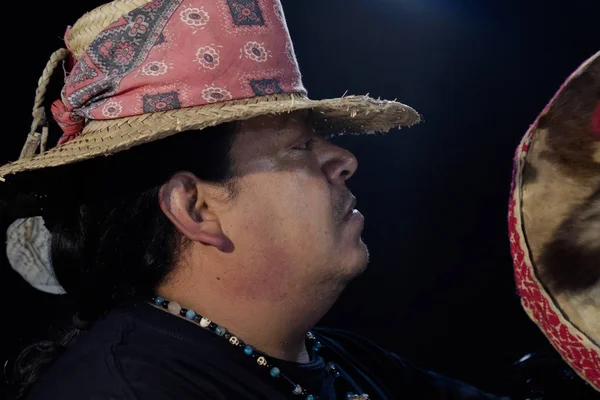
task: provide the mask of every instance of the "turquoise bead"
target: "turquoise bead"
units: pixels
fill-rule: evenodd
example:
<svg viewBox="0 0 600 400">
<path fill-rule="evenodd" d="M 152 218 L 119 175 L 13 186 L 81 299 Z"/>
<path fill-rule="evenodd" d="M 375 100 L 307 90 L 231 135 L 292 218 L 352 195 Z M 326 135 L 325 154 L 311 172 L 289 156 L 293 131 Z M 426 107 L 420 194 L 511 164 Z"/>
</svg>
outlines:
<svg viewBox="0 0 600 400">
<path fill-rule="evenodd" d="M 225 328 L 221 327 L 222 326 L 217 326 L 216 330 L 215 328 L 215 332 L 218 336 L 222 336 L 224 335 L 226 331 Z"/>
<path fill-rule="evenodd" d="M 352 392 L 347 392 L 346 397 L 347 398 L 351 398 L 357 395 Z"/>
<path fill-rule="evenodd" d="M 162 306 L 164 304 L 165 300 L 165 299 L 159 296 L 158 295 L 155 299 L 155 304 L 158 306 Z"/>
<path fill-rule="evenodd" d="M 317 351 L 321 349 L 322 348 L 322 344 L 319 342 L 318 342 L 313 345 L 313 350 Z"/>
<path fill-rule="evenodd" d="M 247 355 L 252 355 L 253 353 L 253 348 L 250 346 L 246 346 L 244 349 L 244 353 Z"/>
<path fill-rule="evenodd" d="M 273 367 L 275 368 L 272 368 L 270 372 L 271 376 L 275 377 L 279 377 L 280 373 L 280 371 L 277 367 Z"/>
<path fill-rule="evenodd" d="M 308 395 L 305 400 L 314 400 L 314 396 L 312 395 Z"/>
<path fill-rule="evenodd" d="M 196 316 L 196 315 L 195 311 L 191 310 L 188 310 L 186 313 L 186 318 L 191 319 L 189 320 L 193 320 Z"/>
</svg>

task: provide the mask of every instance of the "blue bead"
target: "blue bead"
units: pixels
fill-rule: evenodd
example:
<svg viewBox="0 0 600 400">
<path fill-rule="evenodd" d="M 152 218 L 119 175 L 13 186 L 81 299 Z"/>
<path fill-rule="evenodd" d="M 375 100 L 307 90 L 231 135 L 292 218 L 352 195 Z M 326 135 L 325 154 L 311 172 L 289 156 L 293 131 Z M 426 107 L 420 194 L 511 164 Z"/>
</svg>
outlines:
<svg viewBox="0 0 600 400">
<path fill-rule="evenodd" d="M 275 377 L 279 377 L 280 373 L 280 371 L 277 367 L 273 367 L 270 372 L 271 376 Z"/>
<path fill-rule="evenodd" d="M 224 335 L 226 331 L 225 328 L 221 327 L 222 326 L 217 326 L 216 330 L 215 328 L 215 332 L 218 336 L 222 336 Z"/>
<path fill-rule="evenodd" d="M 244 349 L 244 353 L 247 355 L 252 355 L 253 353 L 253 348 L 250 346 L 246 346 Z"/>
<path fill-rule="evenodd" d="M 189 320 L 193 320 L 196 316 L 196 315 L 195 311 L 191 310 L 188 310 L 186 313 L 186 318 L 191 319 Z"/>
<path fill-rule="evenodd" d="M 158 306 L 162 306 L 164 304 L 165 300 L 165 299 L 159 296 L 158 295 L 155 299 L 155 304 Z"/>
<path fill-rule="evenodd" d="M 346 397 L 346 398 L 350 398 L 355 396 L 357 395 L 352 392 L 347 392 Z"/>
<path fill-rule="evenodd" d="M 305 400 L 314 400 L 314 396 L 312 395 L 308 395 Z"/>
<path fill-rule="evenodd" d="M 316 342 L 313 346 L 313 350 L 316 351 L 320 350 L 322 348 L 322 344 L 320 342 Z"/>
</svg>

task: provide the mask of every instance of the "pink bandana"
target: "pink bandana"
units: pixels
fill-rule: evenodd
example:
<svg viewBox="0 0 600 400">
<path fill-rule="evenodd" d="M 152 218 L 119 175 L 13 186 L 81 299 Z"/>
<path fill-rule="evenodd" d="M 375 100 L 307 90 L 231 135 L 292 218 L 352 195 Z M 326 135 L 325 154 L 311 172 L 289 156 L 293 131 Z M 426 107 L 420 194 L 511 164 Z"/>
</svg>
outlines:
<svg viewBox="0 0 600 400">
<path fill-rule="evenodd" d="M 131 11 L 104 29 L 90 44 L 81 58 L 74 64 L 63 89 L 62 98 L 52 105 L 53 116 L 65 133 L 58 144 L 72 140 L 81 132 L 85 119 L 111 119 L 232 100 L 283 93 L 305 93 L 298 66 L 280 2 L 275 0 L 155 0 Z"/>
</svg>

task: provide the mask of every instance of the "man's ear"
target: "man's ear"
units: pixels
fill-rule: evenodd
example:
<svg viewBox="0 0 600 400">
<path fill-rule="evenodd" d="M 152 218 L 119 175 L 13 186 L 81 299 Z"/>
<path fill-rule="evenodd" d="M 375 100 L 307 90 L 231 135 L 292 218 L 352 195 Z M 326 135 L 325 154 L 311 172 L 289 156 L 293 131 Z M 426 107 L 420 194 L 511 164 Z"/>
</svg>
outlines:
<svg viewBox="0 0 600 400">
<path fill-rule="evenodd" d="M 172 176 L 159 190 L 159 203 L 162 211 L 182 234 L 192 241 L 215 247 L 224 252 L 229 252 L 233 250 L 233 244 L 221 229 L 220 222 L 216 214 L 206 205 L 206 184 L 200 180 L 193 174 L 189 172 L 179 172 Z"/>
</svg>

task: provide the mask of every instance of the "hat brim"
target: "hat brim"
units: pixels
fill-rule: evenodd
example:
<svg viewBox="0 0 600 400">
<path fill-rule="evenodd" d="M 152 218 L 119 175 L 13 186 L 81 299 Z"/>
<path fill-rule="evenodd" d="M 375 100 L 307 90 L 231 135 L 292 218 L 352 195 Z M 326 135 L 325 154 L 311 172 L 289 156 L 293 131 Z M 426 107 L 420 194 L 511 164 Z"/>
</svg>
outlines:
<svg viewBox="0 0 600 400">
<path fill-rule="evenodd" d="M 288 94 L 278 94 L 224 102 L 109 120 L 91 120 L 77 138 L 35 156 L 18 160 L 0 167 L 0 178 L 7 180 L 10 176 L 21 172 L 69 164 L 88 159 L 101 155 L 105 156 L 126 150 L 134 146 L 168 137 L 182 131 L 203 129 L 207 127 L 233 121 L 244 120 L 263 115 L 276 114 L 308 109 L 315 110 L 321 117 L 318 122 L 333 133 L 344 133 L 367 134 L 388 131 L 393 128 L 413 125 L 420 121 L 420 116 L 413 108 L 396 101 L 379 100 L 366 96 L 347 96 L 333 99 L 313 100 L 300 95 Z"/>
</svg>

